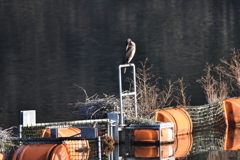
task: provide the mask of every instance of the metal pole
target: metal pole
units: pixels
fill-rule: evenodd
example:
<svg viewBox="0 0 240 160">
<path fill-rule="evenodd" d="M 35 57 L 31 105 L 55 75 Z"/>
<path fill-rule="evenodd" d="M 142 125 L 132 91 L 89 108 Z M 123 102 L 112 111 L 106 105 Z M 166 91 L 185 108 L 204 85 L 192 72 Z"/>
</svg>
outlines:
<svg viewBox="0 0 240 160">
<path fill-rule="evenodd" d="M 101 137 L 99 135 L 97 139 L 98 143 L 97 141 L 98 145 L 98 159 L 101 160 Z"/>
<path fill-rule="evenodd" d="M 120 96 L 120 125 L 123 125 L 123 113 L 122 98 L 122 85 L 121 70 L 121 65 L 119 65 L 119 90 L 120 94 L 119 92 Z"/>
<path fill-rule="evenodd" d="M 133 76 L 134 90 L 135 94 L 134 95 L 134 100 L 135 106 L 134 104 L 135 108 L 135 116 L 137 119 L 137 97 L 136 84 L 136 79 L 135 70 L 135 66 L 133 63 Z"/>
<path fill-rule="evenodd" d="M 22 125 L 19 125 L 19 137 L 22 138 Z"/>
</svg>

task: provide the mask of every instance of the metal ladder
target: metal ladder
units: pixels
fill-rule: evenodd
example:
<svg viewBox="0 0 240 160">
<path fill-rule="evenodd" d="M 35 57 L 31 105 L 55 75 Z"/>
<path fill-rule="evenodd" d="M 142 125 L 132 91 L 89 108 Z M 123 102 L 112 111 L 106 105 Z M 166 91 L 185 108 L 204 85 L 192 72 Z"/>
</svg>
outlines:
<svg viewBox="0 0 240 160">
<path fill-rule="evenodd" d="M 123 108 L 122 97 L 125 96 L 134 95 L 134 101 L 135 113 L 135 117 L 137 117 L 137 98 L 136 93 L 137 95 L 136 88 L 136 82 L 135 69 L 135 65 L 132 63 L 128 63 L 130 64 L 123 64 L 119 65 L 119 84 L 120 100 L 120 125 L 124 125 L 123 118 Z M 131 67 L 132 69 L 132 75 L 134 90 L 133 92 L 125 93 L 123 93 L 122 88 L 122 81 L 121 68 L 125 68 L 126 67 Z"/>
</svg>

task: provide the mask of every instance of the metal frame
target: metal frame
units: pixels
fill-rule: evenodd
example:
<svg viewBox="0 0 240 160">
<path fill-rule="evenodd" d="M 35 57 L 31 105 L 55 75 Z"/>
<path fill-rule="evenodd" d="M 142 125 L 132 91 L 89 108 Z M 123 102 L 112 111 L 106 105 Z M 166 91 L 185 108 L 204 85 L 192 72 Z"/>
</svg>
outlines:
<svg viewBox="0 0 240 160">
<path fill-rule="evenodd" d="M 113 128 L 115 123 L 116 122 L 110 119 L 102 119 L 84 120 L 68 121 L 60 122 L 56 122 L 40 123 L 36 123 L 36 111 L 34 110 L 30 110 L 32 111 L 25 110 L 27 111 L 21 111 L 20 114 L 19 136 L 19 138 L 13 138 L 10 140 L 17 141 L 22 141 L 29 142 L 34 141 L 32 142 L 39 141 L 62 141 L 67 139 L 68 140 L 79 140 L 86 139 L 86 138 L 82 137 L 56 137 L 50 137 L 26 138 L 22 138 L 22 127 L 42 126 L 46 126 L 49 129 L 56 129 L 60 126 L 58 125 L 63 125 L 67 127 L 71 127 L 72 125 L 70 124 L 83 124 L 97 122 L 107 122 L 108 135 L 112 137 L 113 137 Z M 98 159 L 101 159 L 101 140 L 100 136 L 96 136 L 98 137 L 91 137 L 87 138 L 89 140 L 97 140 L 98 150 Z M 97 129 L 95 128 L 94 128 L 95 130 Z M 56 126 L 51 126 L 54 125 Z"/>
<path fill-rule="evenodd" d="M 123 109 L 122 98 L 123 96 L 134 95 L 134 99 L 135 113 L 135 117 L 137 117 L 137 99 L 136 92 L 137 94 L 136 89 L 136 82 L 135 69 L 135 65 L 132 63 L 128 63 L 130 64 L 123 64 L 119 65 L 119 85 L 120 101 L 120 125 L 123 125 L 124 124 L 123 119 Z M 132 75 L 134 90 L 133 92 L 125 93 L 123 93 L 122 88 L 122 81 L 121 68 L 125 68 L 127 67 L 131 67 L 132 69 Z"/>
<path fill-rule="evenodd" d="M 159 124 L 132 124 L 127 127 L 124 128 L 127 129 L 133 129 L 131 130 L 140 129 L 151 129 L 158 130 L 158 139 L 160 143 L 162 143 L 161 136 L 161 130 L 165 128 L 171 128 L 173 132 L 172 134 L 172 138 L 173 140 L 175 136 L 174 129 L 174 123 L 170 122 L 162 122 Z"/>
<path fill-rule="evenodd" d="M 176 138 L 175 137 L 174 128 L 174 123 L 170 122 L 162 122 L 158 124 L 132 124 L 129 126 L 124 128 L 127 129 L 133 130 L 140 129 L 149 129 L 158 130 L 158 141 L 155 142 L 157 143 L 151 142 L 138 142 L 135 144 L 140 145 L 155 145 L 159 146 L 160 152 L 160 154 L 158 158 L 154 158 L 150 160 L 158 160 L 156 159 L 163 160 L 175 160 L 175 152 L 172 157 L 162 158 L 161 147 L 162 143 L 163 143 L 161 139 L 161 130 L 165 128 L 171 128 L 173 132 L 172 133 L 172 139 Z M 140 158 L 138 158 L 126 158 L 126 160 L 136 160 Z"/>
<path fill-rule="evenodd" d="M 110 119 L 96 119 L 92 120 L 82 120 L 72 121 L 56 122 L 40 123 L 36 123 L 33 125 L 26 125 L 28 126 L 20 124 L 19 127 L 19 137 L 22 138 L 22 127 L 40 126 L 47 126 L 48 129 L 54 128 L 58 128 L 59 125 L 65 125 L 65 127 L 71 127 L 71 123 L 72 124 L 80 123 L 78 124 L 84 123 L 82 124 L 87 123 L 102 122 L 107 122 L 108 124 L 108 135 L 112 136 L 110 131 L 112 130 L 112 124 L 110 124 L 115 122 L 108 120 Z M 48 126 L 49 125 L 57 125 L 55 126 Z"/>
</svg>

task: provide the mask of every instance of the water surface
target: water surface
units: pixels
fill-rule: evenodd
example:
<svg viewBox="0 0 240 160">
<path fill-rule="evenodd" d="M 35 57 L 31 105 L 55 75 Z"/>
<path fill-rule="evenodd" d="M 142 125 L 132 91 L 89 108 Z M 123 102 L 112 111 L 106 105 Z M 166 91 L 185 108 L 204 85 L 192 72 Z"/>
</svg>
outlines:
<svg viewBox="0 0 240 160">
<path fill-rule="evenodd" d="M 16 1 L 0 0 L 0 7 L 0 115 L 1 119 L 0 124 L 4 128 L 19 124 L 19 110 L 37 110 L 37 122 L 44 122 L 72 120 L 79 118 L 71 114 L 74 104 L 78 101 L 85 101 L 85 96 L 83 91 L 72 84 L 77 84 L 85 89 L 89 96 L 97 93 L 102 97 L 102 93 L 118 95 L 118 66 L 121 62 L 125 47 L 125 41 L 129 36 L 137 45 L 137 52 L 132 62 L 139 68 L 139 61 L 144 61 L 147 56 L 154 66 L 153 74 L 163 77 L 159 84 L 165 84 L 167 79 L 176 80 L 183 77 L 186 84 L 190 84 L 186 91 L 192 97 L 191 105 L 201 105 L 207 103 L 202 89 L 196 80 L 201 77 L 206 62 L 218 64 L 221 57 L 229 58 L 230 48 L 240 48 L 240 38 L 238 31 L 240 24 L 240 0 L 225 0 L 221 1 L 209 0 L 182 1 L 176 0 L 120 1 L 58 1 Z"/>
</svg>

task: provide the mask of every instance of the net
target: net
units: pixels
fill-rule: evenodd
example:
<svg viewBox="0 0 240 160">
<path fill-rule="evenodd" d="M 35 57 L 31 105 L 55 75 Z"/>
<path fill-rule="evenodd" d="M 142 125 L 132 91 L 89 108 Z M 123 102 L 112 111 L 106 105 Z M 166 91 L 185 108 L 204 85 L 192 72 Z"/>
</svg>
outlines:
<svg viewBox="0 0 240 160">
<path fill-rule="evenodd" d="M 225 123 L 224 112 L 222 105 L 222 100 L 216 102 L 215 103 L 198 106 L 187 106 L 183 107 L 189 114 L 192 120 L 193 125 L 193 129 L 198 130 L 207 128 L 212 127 L 225 127 Z"/>
</svg>

